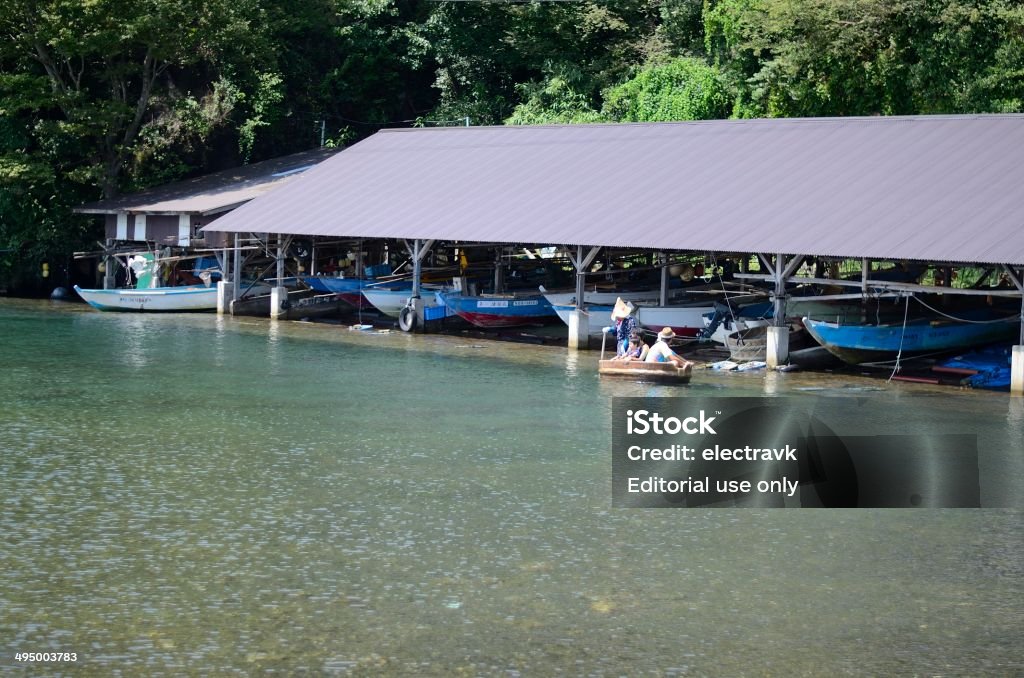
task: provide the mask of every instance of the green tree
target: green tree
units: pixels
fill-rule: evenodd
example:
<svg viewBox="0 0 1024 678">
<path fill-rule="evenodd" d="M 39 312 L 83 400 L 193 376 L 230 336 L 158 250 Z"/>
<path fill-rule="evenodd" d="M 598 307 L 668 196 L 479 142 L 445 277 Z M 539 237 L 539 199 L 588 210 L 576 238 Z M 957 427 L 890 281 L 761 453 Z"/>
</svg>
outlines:
<svg viewBox="0 0 1024 678">
<path fill-rule="evenodd" d="M 587 96 L 576 89 L 573 84 L 572 75 L 567 76 L 555 76 L 541 83 L 527 83 L 518 86 L 517 90 L 524 95 L 524 101 L 516 106 L 511 117 L 505 120 L 505 124 L 516 125 L 588 123 L 606 121 L 603 115 L 594 108 Z"/>
<path fill-rule="evenodd" d="M 0 28 L 6 37 L 0 56 L 7 68 L 45 77 L 53 94 L 44 110 L 39 111 L 76 138 L 89 151 L 76 171 L 76 178 L 97 183 L 105 197 L 117 194 L 122 170 L 137 149 L 142 128 L 153 117 L 176 111 L 174 103 L 183 98 L 203 99 L 213 83 L 230 71 L 225 65 L 253 64 L 266 47 L 258 30 L 260 12 L 254 0 L 98 0 L 86 3 L 70 0 L 8 0 L 0 10 Z"/>
<path fill-rule="evenodd" d="M 718 70 L 696 58 L 677 58 L 666 63 L 652 65 L 642 69 L 633 77 L 621 84 L 612 88 L 606 93 L 603 111 L 608 118 L 623 122 L 694 120 L 712 119 L 728 117 L 730 106 L 730 100 L 724 79 Z"/>
<path fill-rule="evenodd" d="M 1024 17 L 1019 3 L 1008 0 L 723 0 L 716 2 L 705 3 L 706 46 L 730 76 L 738 116 L 822 116 L 1011 111 L 1020 109 Z"/>
</svg>

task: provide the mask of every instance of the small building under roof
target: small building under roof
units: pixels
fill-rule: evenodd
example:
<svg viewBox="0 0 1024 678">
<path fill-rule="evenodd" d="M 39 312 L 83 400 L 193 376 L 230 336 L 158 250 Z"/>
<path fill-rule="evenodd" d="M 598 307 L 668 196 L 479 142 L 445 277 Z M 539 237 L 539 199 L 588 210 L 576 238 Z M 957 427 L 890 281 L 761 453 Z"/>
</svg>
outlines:
<svg viewBox="0 0 1024 678">
<path fill-rule="evenodd" d="M 75 209 L 76 213 L 106 215 L 106 239 L 126 242 L 151 242 L 161 246 L 191 246 L 224 247 L 226 236 L 220 233 L 199 234 L 199 229 L 210 224 L 230 210 L 280 187 L 335 153 L 337 149 L 316 149 L 273 159 L 169 184 L 137 193 L 83 205 Z"/>
<path fill-rule="evenodd" d="M 1024 265 L 1024 114 L 810 119 L 728 120 L 701 122 L 384 130 L 332 157 L 281 189 L 252 201 L 217 220 L 207 231 L 583 245 L 723 252 L 751 252 Z"/>
</svg>

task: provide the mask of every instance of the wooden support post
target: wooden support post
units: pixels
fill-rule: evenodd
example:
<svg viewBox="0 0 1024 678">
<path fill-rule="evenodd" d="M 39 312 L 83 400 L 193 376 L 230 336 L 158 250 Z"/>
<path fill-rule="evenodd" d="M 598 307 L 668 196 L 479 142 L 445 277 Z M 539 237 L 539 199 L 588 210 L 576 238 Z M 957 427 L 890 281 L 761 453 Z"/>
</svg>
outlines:
<svg viewBox="0 0 1024 678">
<path fill-rule="evenodd" d="M 499 246 L 496 251 L 494 277 L 494 294 L 500 294 L 504 292 L 505 284 L 505 263 L 503 258 L 504 248 Z"/>
<path fill-rule="evenodd" d="M 116 258 L 106 255 L 103 257 L 104 266 L 103 289 L 114 289 L 116 285 Z M 106 248 L 108 251 L 113 248 L 115 241 L 112 239 L 106 239 Z"/>
<path fill-rule="evenodd" d="M 582 245 L 578 245 L 576 256 L 573 263 L 576 268 L 576 277 L 575 300 L 577 309 L 585 308 L 585 271 L 580 267 L 584 257 Z"/>
<path fill-rule="evenodd" d="M 661 267 L 660 289 L 659 300 L 659 305 L 663 307 L 668 305 L 668 293 L 669 271 L 666 253 L 660 251 L 659 256 Z"/>
</svg>

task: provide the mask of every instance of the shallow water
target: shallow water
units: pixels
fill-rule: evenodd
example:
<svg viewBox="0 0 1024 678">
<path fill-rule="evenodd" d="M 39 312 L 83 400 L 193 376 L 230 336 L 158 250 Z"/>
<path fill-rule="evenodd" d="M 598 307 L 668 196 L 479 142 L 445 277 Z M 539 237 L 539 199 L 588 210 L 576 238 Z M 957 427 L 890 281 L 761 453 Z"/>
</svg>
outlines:
<svg viewBox="0 0 1024 678">
<path fill-rule="evenodd" d="M 72 305 L 0 300 L 0 534 L 0 668 L 15 667 L 14 652 L 76 651 L 77 663 L 31 665 L 39 673 L 145 674 L 516 675 L 971 675 L 1024 673 L 1024 519 L 1020 510 L 898 510 L 610 509 L 610 417 L 612 397 L 627 395 L 854 395 L 891 405 L 891 422 L 851 422 L 851 426 L 976 433 L 982 450 L 1014 446 L 1017 455 L 982 455 L 983 492 L 1018 492 L 1024 477 L 1024 398 L 824 375 L 699 373 L 690 387 L 669 387 L 597 380 L 594 355 L 573 355 L 561 349 L 446 337 L 366 334 L 331 326 L 195 315 L 107 315 Z"/>
</svg>

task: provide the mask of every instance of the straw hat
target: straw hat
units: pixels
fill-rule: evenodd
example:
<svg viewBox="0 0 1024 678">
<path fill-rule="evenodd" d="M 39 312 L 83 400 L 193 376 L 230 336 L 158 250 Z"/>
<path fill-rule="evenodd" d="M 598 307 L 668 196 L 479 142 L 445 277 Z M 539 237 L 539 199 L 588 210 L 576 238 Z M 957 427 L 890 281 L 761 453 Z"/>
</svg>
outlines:
<svg viewBox="0 0 1024 678">
<path fill-rule="evenodd" d="M 658 334 L 658 338 L 663 340 L 667 340 L 675 337 L 676 336 L 673 330 L 669 327 L 664 327 Z"/>
<path fill-rule="evenodd" d="M 622 300 L 620 296 L 616 301 L 611 313 L 612 320 L 617 320 L 629 316 L 634 310 L 634 306 L 632 303 Z"/>
</svg>

